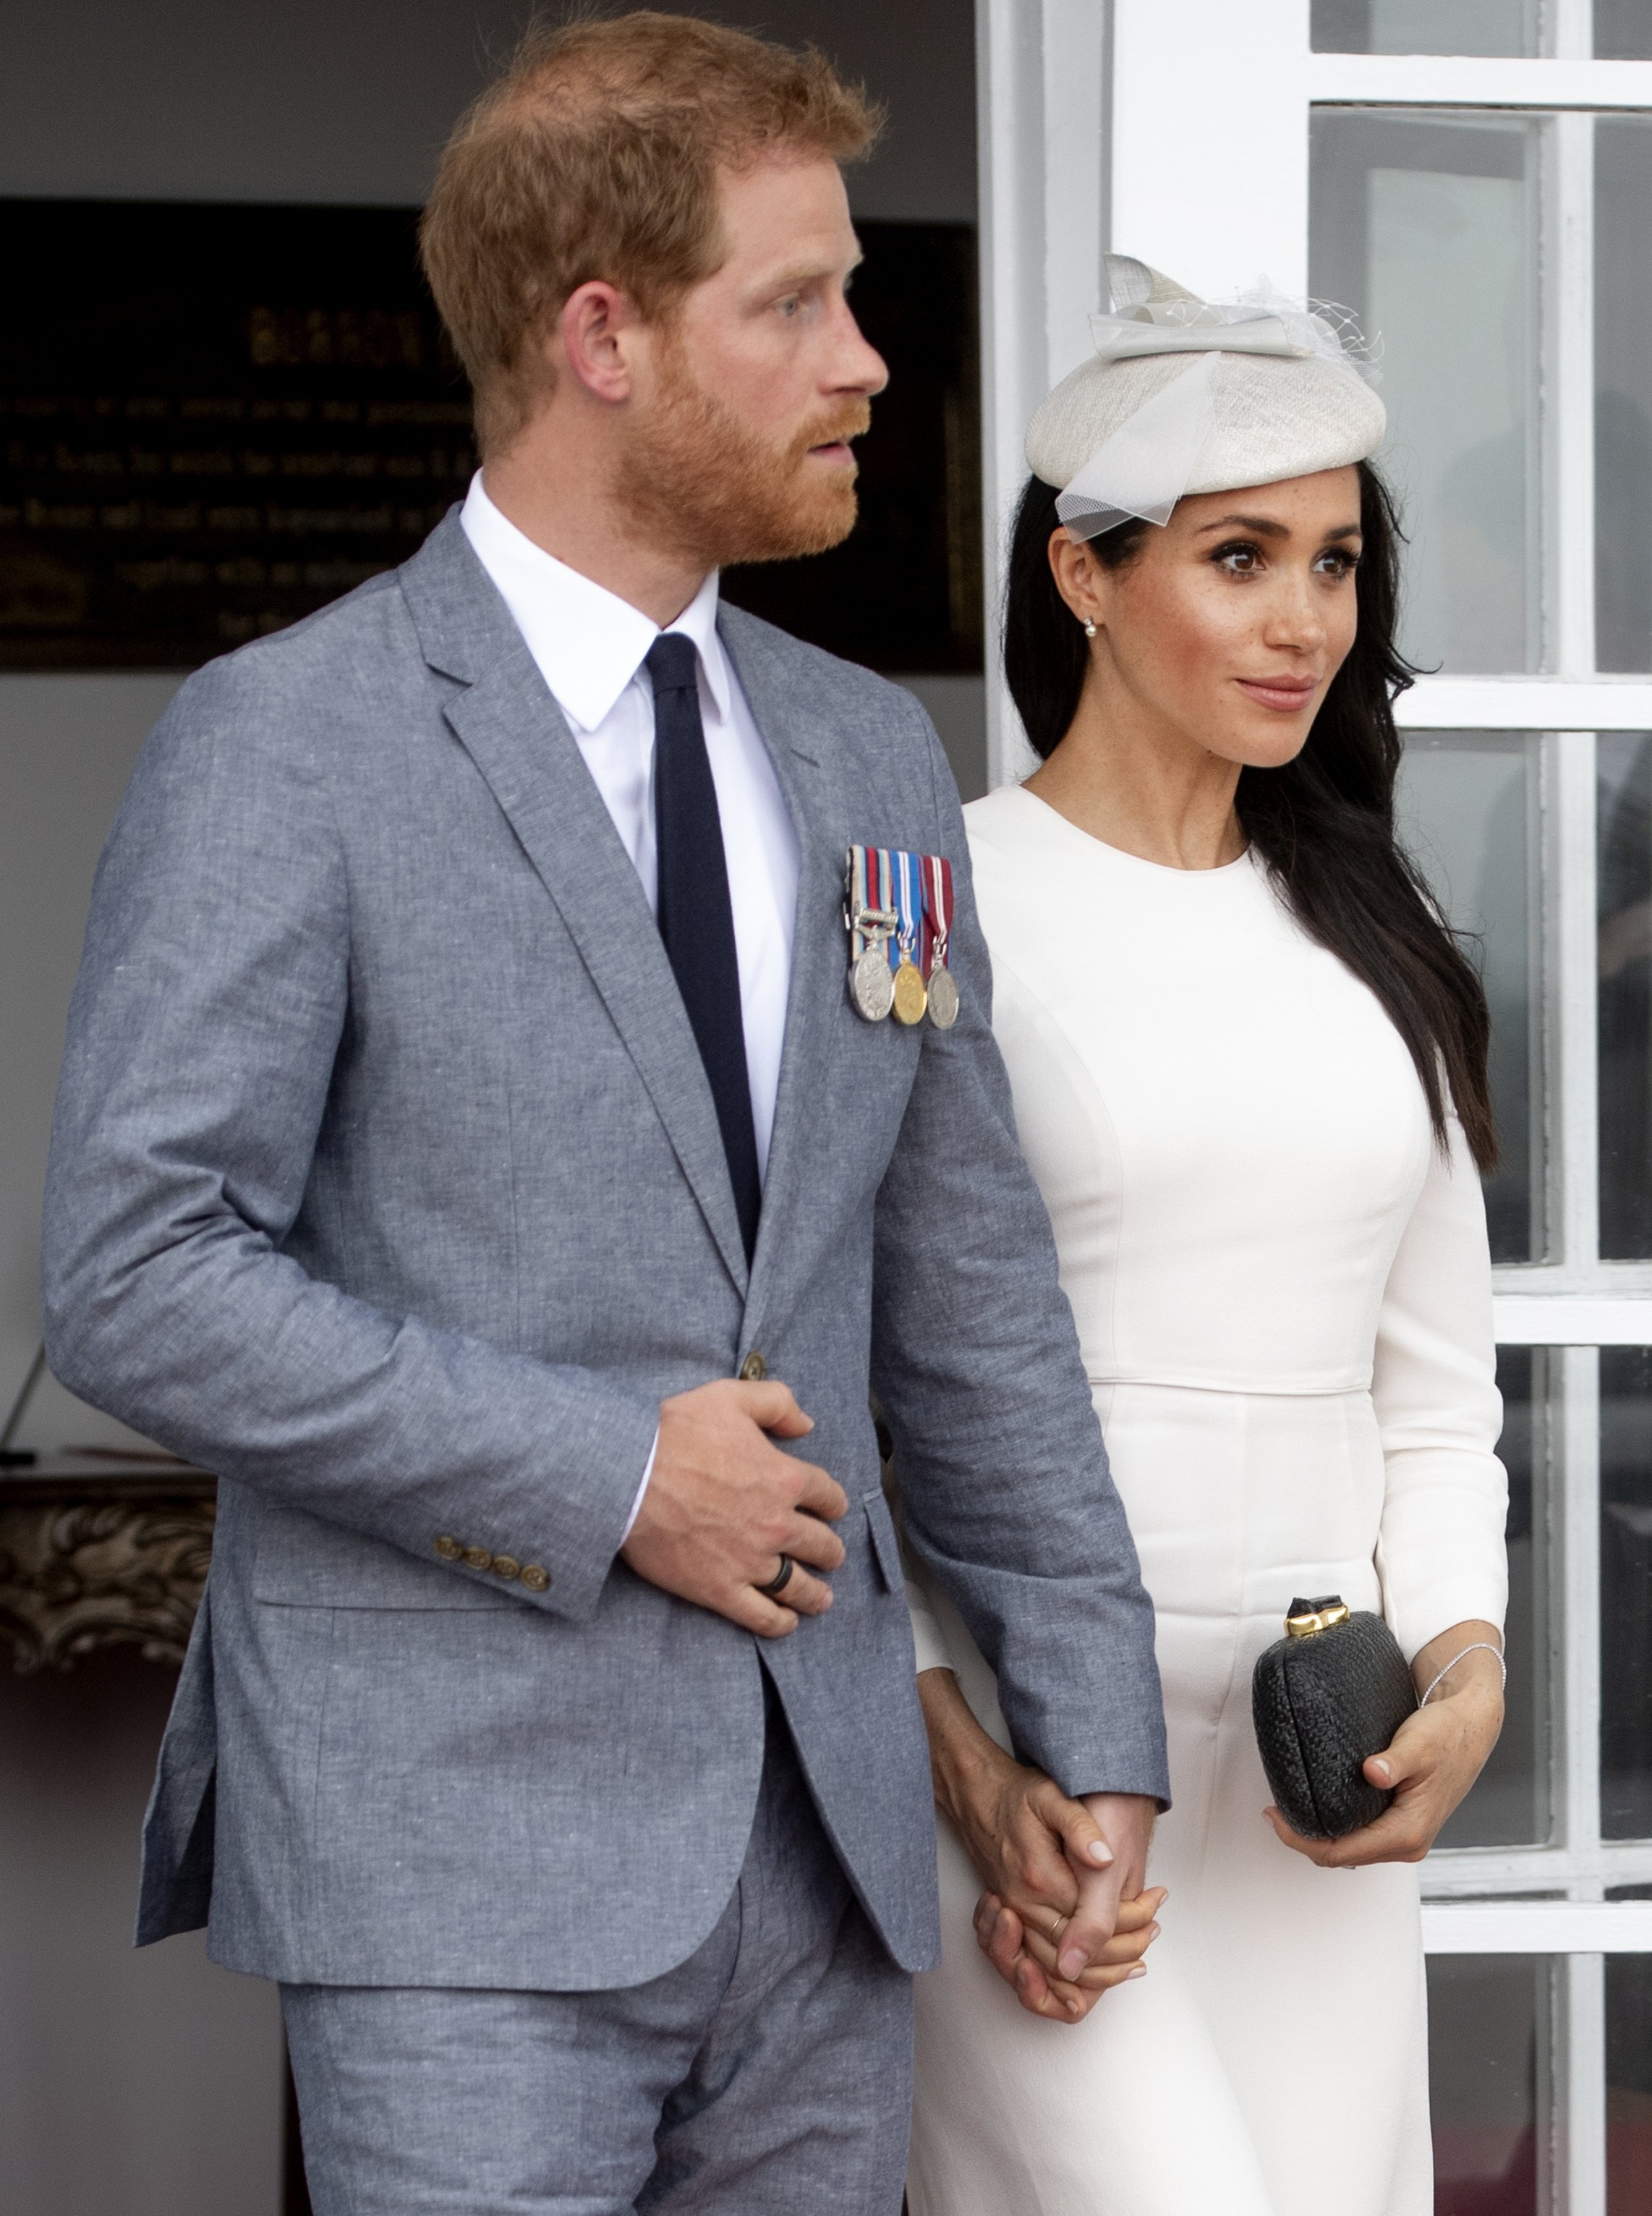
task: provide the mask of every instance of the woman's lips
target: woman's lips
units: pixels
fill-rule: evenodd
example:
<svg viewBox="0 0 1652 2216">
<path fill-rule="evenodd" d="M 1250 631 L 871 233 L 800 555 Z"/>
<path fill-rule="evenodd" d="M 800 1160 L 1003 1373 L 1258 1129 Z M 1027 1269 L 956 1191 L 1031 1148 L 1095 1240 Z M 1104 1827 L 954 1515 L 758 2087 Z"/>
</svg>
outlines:
<svg viewBox="0 0 1652 2216">
<path fill-rule="evenodd" d="M 1266 708 L 1280 712 L 1298 712 L 1308 703 L 1317 689 L 1317 680 L 1237 680 L 1238 686 L 1250 697 Z"/>
</svg>

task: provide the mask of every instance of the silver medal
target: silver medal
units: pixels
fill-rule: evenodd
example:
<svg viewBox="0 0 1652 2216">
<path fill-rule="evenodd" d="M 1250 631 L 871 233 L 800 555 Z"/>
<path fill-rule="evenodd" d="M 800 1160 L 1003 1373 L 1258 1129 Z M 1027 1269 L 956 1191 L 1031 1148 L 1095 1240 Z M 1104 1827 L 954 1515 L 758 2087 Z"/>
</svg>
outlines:
<svg viewBox="0 0 1652 2216">
<path fill-rule="evenodd" d="M 957 987 L 949 970 L 938 963 L 932 970 L 928 983 L 928 1013 L 932 1024 L 943 1030 L 949 1029 L 956 1020 L 960 1006 Z"/>
<path fill-rule="evenodd" d="M 849 975 L 851 1000 L 859 1013 L 866 1019 L 875 1023 L 887 1018 L 894 1003 L 894 982 L 884 945 L 881 941 L 869 946 L 851 964 Z"/>
</svg>

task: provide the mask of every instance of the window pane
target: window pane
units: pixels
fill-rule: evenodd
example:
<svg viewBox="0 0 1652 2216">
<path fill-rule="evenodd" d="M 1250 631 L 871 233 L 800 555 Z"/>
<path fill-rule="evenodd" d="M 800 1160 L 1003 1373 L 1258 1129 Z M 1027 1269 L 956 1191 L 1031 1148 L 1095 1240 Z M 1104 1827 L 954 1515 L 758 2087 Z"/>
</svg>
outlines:
<svg viewBox="0 0 1652 2216">
<path fill-rule="evenodd" d="M 1602 117 L 1595 124 L 1595 422 L 1597 660 L 1602 671 L 1652 671 L 1652 568 L 1646 553 L 1648 516 L 1652 514 L 1652 120 Z M 1639 0 L 1647 22 L 1652 26 L 1652 7 Z"/>
<path fill-rule="evenodd" d="M 1652 2207 L 1652 1957 L 1643 1954 L 1607 1955 L 1605 1973 L 1607 2096 L 1607 2216 L 1645 2216 Z M 1611 1899 L 1647 1899 L 1652 1888 L 1637 1887 L 1612 1892 Z"/>
<path fill-rule="evenodd" d="M 1597 741 L 1599 1106 L 1600 1253 L 1608 1260 L 1652 1257 L 1652 736 L 1603 733 Z"/>
<path fill-rule="evenodd" d="M 1605 1633 L 1601 1644 L 1601 1824 L 1606 1838 L 1652 1838 L 1652 1348 L 1614 1347 L 1600 1351 L 1600 1613 Z"/>
<path fill-rule="evenodd" d="M 1485 1185 L 1494 1260 L 1510 1263 L 1539 1259 L 1543 1252 L 1543 1187 L 1540 1025 L 1536 1000 L 1541 966 L 1534 957 L 1538 790 L 1536 741 L 1522 734 L 1408 734 L 1397 797 L 1400 834 L 1457 929 L 1472 935 L 1492 1013 L 1491 1079 L 1502 1146 L 1500 1165 Z"/>
<path fill-rule="evenodd" d="M 1435 2161 L 1434 2216 L 1535 2216 L 1537 2203 L 1537 2062 L 1538 2027 L 1550 1980 L 1546 1956 L 1430 1956 L 1428 1962 L 1431 2106 Z"/>
<path fill-rule="evenodd" d="M 1541 1484 L 1533 1443 L 1540 1427 L 1545 1352 L 1524 1346 L 1499 1348 L 1496 1379 L 1505 1403 L 1504 1429 L 1497 1449 L 1509 1475 L 1509 1505 L 1507 1531 L 1510 1593 L 1505 1639 L 1508 1678 L 1504 1727 L 1498 1743 L 1471 1794 L 1446 1825 L 1437 1844 L 1446 1849 L 1536 1843 L 1548 1836 L 1546 1779 L 1547 1640 L 1539 1635 L 1545 1566 L 1538 1551 Z"/>
<path fill-rule="evenodd" d="M 1534 55 L 1538 52 L 1537 0 L 1312 0 L 1311 42 L 1315 52 L 1479 55 Z M 1644 4 L 1644 0 L 1623 0 L 1625 6 Z"/>
<path fill-rule="evenodd" d="M 1398 498 L 1409 534 L 1402 643 L 1413 662 L 1455 672 L 1519 672 L 1538 668 L 1542 649 L 1538 600 L 1537 206 L 1540 123 L 1533 119 L 1422 119 L 1400 112 L 1320 110 L 1314 119 L 1310 281 L 1315 296 L 1350 307 L 1367 336 L 1378 343 L 1390 429 L 1380 462 Z"/>
<path fill-rule="evenodd" d="M 1646 0 L 1594 0 L 1594 52 L 1598 58 L 1652 58 L 1652 9 Z M 1652 2197 L 1646 2205 L 1652 2209 Z"/>
</svg>

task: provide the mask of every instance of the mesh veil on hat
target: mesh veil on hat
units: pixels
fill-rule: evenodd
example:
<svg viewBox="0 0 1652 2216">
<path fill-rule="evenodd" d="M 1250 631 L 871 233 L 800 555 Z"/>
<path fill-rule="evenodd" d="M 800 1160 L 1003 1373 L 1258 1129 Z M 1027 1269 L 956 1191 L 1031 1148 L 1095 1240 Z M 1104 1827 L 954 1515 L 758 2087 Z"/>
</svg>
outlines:
<svg viewBox="0 0 1652 2216">
<path fill-rule="evenodd" d="M 1033 474 L 1060 489 L 1057 512 L 1073 535 L 1091 538 L 1133 516 L 1163 525 L 1182 496 L 1270 483 L 1358 462 L 1373 453 L 1385 433 L 1385 406 L 1361 374 L 1357 357 L 1327 314 L 1293 305 L 1261 287 L 1235 303 L 1207 303 L 1139 261 L 1108 255 L 1108 312 L 1090 318 L 1097 354 L 1059 384 L 1034 416 L 1025 451 Z"/>
</svg>

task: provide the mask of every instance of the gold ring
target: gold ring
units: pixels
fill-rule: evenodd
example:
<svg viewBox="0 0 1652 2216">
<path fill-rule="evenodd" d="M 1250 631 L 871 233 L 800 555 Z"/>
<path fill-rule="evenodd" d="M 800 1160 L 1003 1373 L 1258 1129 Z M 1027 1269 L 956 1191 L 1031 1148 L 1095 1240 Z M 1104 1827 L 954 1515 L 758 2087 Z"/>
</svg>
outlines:
<svg viewBox="0 0 1652 2216">
<path fill-rule="evenodd" d="M 1048 1936 L 1050 1943 L 1053 1946 L 1059 1945 L 1061 1929 L 1072 1921 L 1070 1917 L 1058 1912 L 1053 1915 Z"/>
</svg>

